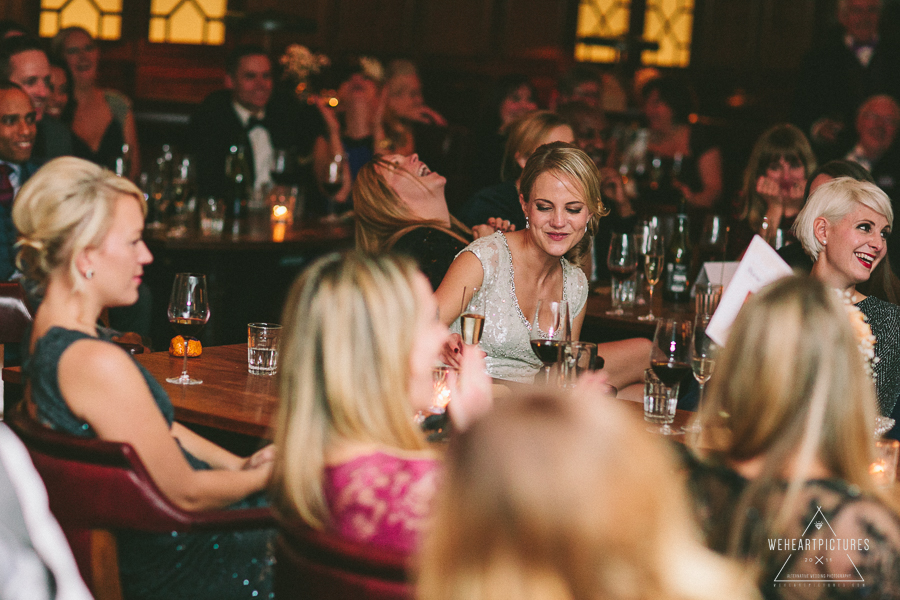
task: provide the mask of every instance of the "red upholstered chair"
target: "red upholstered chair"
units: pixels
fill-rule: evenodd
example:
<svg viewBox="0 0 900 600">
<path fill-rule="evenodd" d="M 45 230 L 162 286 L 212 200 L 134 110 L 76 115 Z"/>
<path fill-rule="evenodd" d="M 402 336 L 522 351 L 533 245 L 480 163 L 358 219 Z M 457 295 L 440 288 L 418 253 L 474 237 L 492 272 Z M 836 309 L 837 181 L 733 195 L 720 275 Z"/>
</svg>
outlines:
<svg viewBox="0 0 900 600">
<path fill-rule="evenodd" d="M 97 600 L 120 600 L 121 596 L 115 536 L 112 532 L 119 529 L 153 532 L 254 529 L 275 527 L 275 521 L 269 508 L 191 512 L 180 509 L 166 498 L 151 479 L 135 450 L 128 444 L 83 438 L 52 430 L 42 425 L 27 412 L 28 402 L 21 402 L 8 414 L 7 423 L 24 442 L 47 489 L 51 511 L 60 523 L 70 544 L 82 575 Z"/>
<path fill-rule="evenodd" d="M 0 286 L 0 370 L 4 365 L 4 345 L 18 343 L 22 340 L 26 329 L 33 321 L 32 314 L 27 304 L 24 290 L 18 282 L 2 282 Z M 0 380 L 0 399 L 5 397 L 2 378 Z M 2 416 L 2 402 L 0 402 L 0 416 Z"/>
<path fill-rule="evenodd" d="M 280 600 L 319 599 L 340 600 L 412 600 L 414 587 L 408 582 L 406 555 L 392 551 L 358 545 L 305 526 L 281 527 L 275 546 L 276 565 L 274 575 L 274 596 Z"/>
</svg>

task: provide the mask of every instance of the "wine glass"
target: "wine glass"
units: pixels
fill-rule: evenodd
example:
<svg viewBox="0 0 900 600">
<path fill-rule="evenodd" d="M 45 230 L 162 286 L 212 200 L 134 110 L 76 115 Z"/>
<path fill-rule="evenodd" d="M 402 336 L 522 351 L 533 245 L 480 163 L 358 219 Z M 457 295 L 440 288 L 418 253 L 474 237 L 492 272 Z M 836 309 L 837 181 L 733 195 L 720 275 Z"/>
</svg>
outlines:
<svg viewBox="0 0 900 600">
<path fill-rule="evenodd" d="M 460 321 L 461 333 L 464 344 L 469 345 L 477 345 L 480 341 L 485 321 L 485 315 L 483 298 L 483 294 L 479 294 L 479 288 L 475 287 L 471 288 L 472 291 L 471 296 L 467 296 L 468 288 L 464 287 L 461 306 L 461 314 Z"/>
<path fill-rule="evenodd" d="M 190 378 L 187 371 L 188 339 L 196 339 L 209 319 L 210 313 L 206 280 L 205 275 L 192 273 L 178 273 L 175 278 L 167 311 L 169 321 L 177 333 L 184 338 L 184 353 L 183 372 L 179 377 L 167 378 L 166 382 L 182 385 L 190 385 L 201 384 L 202 380 Z"/>
<path fill-rule="evenodd" d="M 538 300 L 537 305 L 531 327 L 530 340 L 531 348 L 543 364 L 542 371 L 544 375 L 545 381 L 549 381 L 550 371 L 551 366 L 559 360 L 561 344 L 569 339 L 570 329 L 567 301 L 559 301 Z M 541 320 L 542 307 L 546 310 L 545 318 Z M 541 321 L 546 331 L 541 329 Z"/>
<path fill-rule="evenodd" d="M 607 259 L 607 265 L 612 275 L 613 279 L 611 290 L 612 298 L 612 309 L 605 314 L 612 315 L 624 315 L 623 305 L 627 300 L 627 280 L 636 272 L 637 262 L 633 234 L 614 232 L 612 236 Z"/>
<path fill-rule="evenodd" d="M 336 196 L 343 184 L 343 156 L 337 153 L 327 165 L 326 176 L 322 184 L 323 189 L 327 195 L 326 220 L 332 220 L 336 219 Z"/>
<path fill-rule="evenodd" d="M 664 435 L 673 435 L 678 433 L 669 426 L 674 419 L 679 384 L 691 370 L 691 342 L 694 323 L 690 320 L 660 318 L 657 322 L 650 358 L 651 368 L 665 388 L 666 396 L 666 405 L 660 416 L 660 421 L 664 424 L 657 431 Z"/>
<path fill-rule="evenodd" d="M 653 296 L 654 288 L 661 276 L 664 258 L 663 244 L 661 238 L 657 233 L 653 233 L 649 237 L 645 239 L 644 247 L 645 251 L 644 258 L 644 272 L 649 288 L 649 311 L 647 315 L 638 317 L 639 320 L 653 321 L 656 317 L 652 313 L 653 303 Z"/>
<path fill-rule="evenodd" d="M 705 332 L 712 316 L 707 314 L 697 314 L 691 339 L 691 365 L 693 374 L 699 385 L 700 392 L 697 410 L 699 414 L 702 407 L 705 385 L 712 376 L 715 366 L 718 347 Z M 691 424 L 682 429 L 684 433 L 699 433 L 703 429 L 699 419 L 695 419 Z"/>
</svg>

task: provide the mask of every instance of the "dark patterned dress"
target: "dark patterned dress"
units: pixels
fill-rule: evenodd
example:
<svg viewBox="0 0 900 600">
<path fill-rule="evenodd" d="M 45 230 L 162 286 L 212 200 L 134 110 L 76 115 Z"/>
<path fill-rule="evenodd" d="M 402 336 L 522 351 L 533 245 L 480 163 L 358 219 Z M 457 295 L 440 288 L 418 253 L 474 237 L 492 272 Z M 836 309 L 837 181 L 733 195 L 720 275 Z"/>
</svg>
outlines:
<svg viewBox="0 0 900 600">
<path fill-rule="evenodd" d="M 728 553 L 732 528 L 738 526 L 737 552 L 759 570 L 758 584 L 763 597 L 773 600 L 803 599 L 810 600 L 900 598 L 900 516 L 878 499 L 839 479 L 808 480 L 801 488 L 793 510 L 789 512 L 785 531 L 775 534 L 767 532 L 759 515 L 763 513 L 776 514 L 783 504 L 787 482 L 778 482 L 760 495 L 763 499 L 742 510 L 738 508 L 742 494 L 751 483 L 734 471 L 717 463 L 700 461 L 685 451 L 684 455 L 688 468 L 688 483 L 697 516 L 709 547 L 723 554 Z"/>
<path fill-rule="evenodd" d="M 874 351 L 877 359 L 874 369 L 879 412 L 884 416 L 891 416 L 900 395 L 900 306 L 869 296 L 856 305 L 864 314 L 876 340 Z"/>
<path fill-rule="evenodd" d="M 162 600 L 179 599 L 190 600 L 261 599 L 272 598 L 270 543 L 274 536 L 274 530 L 252 530 L 226 533 L 182 533 L 154 534 L 125 531 L 117 532 L 120 573 L 124 597 L 128 600 Z M 55 429 L 77 436 L 95 438 L 96 434 L 89 425 L 73 414 L 63 399 L 58 380 L 58 366 L 62 355 L 69 346 L 82 339 L 95 339 L 82 332 L 54 327 L 36 342 L 34 354 L 25 358 L 23 371 L 31 384 L 32 395 L 41 421 Z M 171 426 L 174 416 L 174 409 L 165 391 L 143 366 L 135 362 L 166 421 Z M 264 506 L 265 501 L 261 494 L 235 504 L 232 508 Z M 194 470 L 211 469 L 208 464 L 182 450 L 185 457 Z"/>
</svg>

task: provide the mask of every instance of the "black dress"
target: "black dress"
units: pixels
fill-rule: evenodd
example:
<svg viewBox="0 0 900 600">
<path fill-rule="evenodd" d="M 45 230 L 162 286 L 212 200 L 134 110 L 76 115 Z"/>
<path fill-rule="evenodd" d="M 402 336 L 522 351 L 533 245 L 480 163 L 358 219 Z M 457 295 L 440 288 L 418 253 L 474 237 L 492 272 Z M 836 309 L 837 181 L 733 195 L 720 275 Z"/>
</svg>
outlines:
<svg viewBox="0 0 900 600">
<path fill-rule="evenodd" d="M 154 534 L 125 531 L 117 532 L 120 573 L 124 596 L 127 600 L 174 599 L 197 600 L 248 599 L 272 598 L 270 543 L 274 537 L 274 530 L 251 530 L 225 533 L 186 533 Z M 76 436 L 97 437 L 90 425 L 74 415 L 62 397 L 58 380 L 58 367 L 61 356 L 70 345 L 82 339 L 95 339 L 85 333 L 54 327 L 36 342 L 34 354 L 25 358 L 22 369 L 30 384 L 39 420 L 54 428 Z M 143 366 L 135 362 L 166 421 L 170 426 L 174 417 L 174 409 L 165 391 Z M 262 495 L 258 494 L 232 506 L 239 508 L 266 505 Z M 212 467 L 182 449 L 184 456 L 194 470 L 206 470 Z"/>
<path fill-rule="evenodd" d="M 434 290 L 438 288 L 446 273 L 457 254 L 465 248 L 468 244 L 441 230 L 430 227 L 424 226 L 412 230 L 397 240 L 393 247 L 392 251 L 410 256 L 416 260 L 420 268 L 429 280 Z"/>
<path fill-rule="evenodd" d="M 890 416 L 894 410 L 900 393 L 900 307 L 872 296 L 868 296 L 856 305 L 864 314 L 876 340 L 874 351 L 877 361 L 874 366 L 875 380 L 879 411 L 882 416 Z"/>
</svg>

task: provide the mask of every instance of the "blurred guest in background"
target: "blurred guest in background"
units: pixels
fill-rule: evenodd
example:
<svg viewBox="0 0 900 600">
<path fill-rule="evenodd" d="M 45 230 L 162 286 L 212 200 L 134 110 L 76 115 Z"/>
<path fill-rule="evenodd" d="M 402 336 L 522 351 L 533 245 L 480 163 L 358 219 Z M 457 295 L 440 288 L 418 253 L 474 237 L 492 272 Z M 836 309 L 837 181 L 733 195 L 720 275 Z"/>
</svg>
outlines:
<svg viewBox="0 0 900 600">
<path fill-rule="evenodd" d="M 408 155 L 419 151 L 416 142 L 416 123 L 428 126 L 447 127 L 447 120 L 436 111 L 424 103 L 421 80 L 417 68 L 412 62 L 404 60 L 395 60 L 389 64 L 385 78 L 382 101 L 382 112 L 380 122 L 382 129 L 376 136 L 377 152 Z"/>
<path fill-rule="evenodd" d="M 558 80 L 554 98 L 552 98 L 551 106 L 552 110 L 558 110 L 559 106 L 571 102 L 581 102 L 593 108 L 605 111 L 622 112 L 627 108 L 627 96 L 618 80 L 612 74 L 601 72 L 597 67 L 586 64 L 577 64 L 564 73 Z"/>
<path fill-rule="evenodd" d="M 869 171 L 877 184 L 896 202 L 895 197 L 900 190 L 900 145 L 896 144 L 898 127 L 900 123 L 900 106 L 891 96 L 879 95 L 867 99 L 859 109 L 855 125 L 857 138 L 856 144 L 845 158 L 859 163 Z"/>
<path fill-rule="evenodd" d="M 869 470 L 874 459 L 873 432 L 877 410 L 871 376 L 866 373 L 859 334 L 839 296 L 815 278 L 788 277 L 749 297 L 734 323 L 700 415 L 703 425 L 701 458 L 689 457 L 689 483 L 696 501 L 696 510 L 711 548 L 744 561 L 767 598 L 892 598 L 900 595 L 900 515 L 875 484 Z"/>
<path fill-rule="evenodd" d="M 73 141 L 72 134 L 68 127 L 68 121 L 64 121 L 45 110 L 50 99 L 50 84 L 51 70 L 50 63 L 42 45 L 39 41 L 29 36 L 18 36 L 0 41 L 0 79 L 8 79 L 20 85 L 25 92 L 30 96 L 36 112 L 37 124 L 37 136 L 32 154 L 32 159 L 39 163 L 53 158 L 73 154 Z"/>
<path fill-rule="evenodd" d="M 733 565 L 703 547 L 690 514 L 689 504 L 670 449 L 646 434 L 623 408 L 582 382 L 571 397 L 537 393 L 503 403 L 451 442 L 444 484 L 438 496 L 435 521 L 425 542 L 418 575 L 418 598 L 425 600 L 505 600 L 509 599 L 606 600 L 645 599 L 669 600 L 730 599 L 747 600 L 757 597 L 747 577 Z"/>
<path fill-rule="evenodd" d="M 74 108 L 74 104 L 70 102 L 71 96 L 71 82 L 72 80 L 68 65 L 61 61 L 52 60 L 50 63 L 50 78 L 49 95 L 47 101 L 45 113 L 64 122 L 70 122 Z"/>
<path fill-rule="evenodd" d="M 99 49 L 91 34 L 81 27 L 67 27 L 60 30 L 53 39 L 52 50 L 55 57 L 65 61 L 73 76 L 71 93 L 75 106 L 70 126 L 73 133 L 73 154 L 112 169 L 117 159 L 125 157 L 129 164 L 128 177 L 135 181 L 139 175 L 141 166 L 136 127 L 130 99 L 117 91 L 99 88 L 98 83 Z"/>
</svg>

